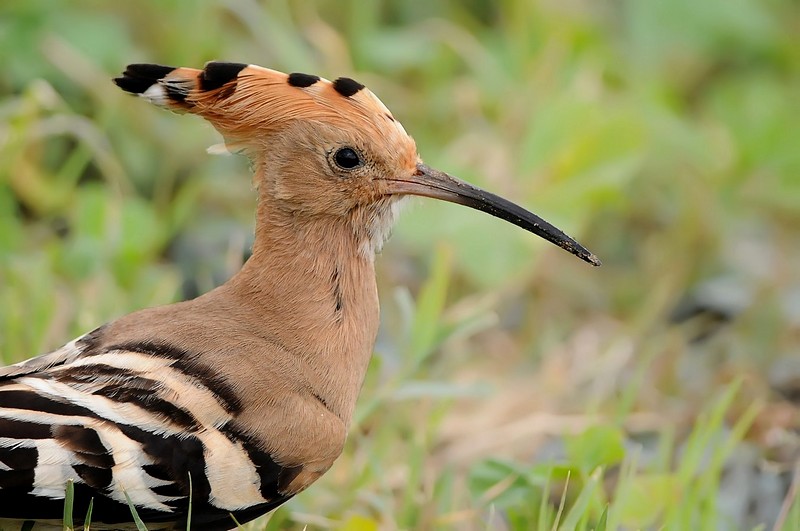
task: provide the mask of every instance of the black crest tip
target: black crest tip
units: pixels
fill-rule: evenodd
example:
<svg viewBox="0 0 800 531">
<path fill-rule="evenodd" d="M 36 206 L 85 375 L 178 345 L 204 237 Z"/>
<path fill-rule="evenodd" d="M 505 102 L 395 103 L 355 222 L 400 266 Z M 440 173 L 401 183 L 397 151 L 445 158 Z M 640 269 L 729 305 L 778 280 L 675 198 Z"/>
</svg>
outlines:
<svg viewBox="0 0 800 531">
<path fill-rule="evenodd" d="M 221 87 L 227 83 L 233 80 L 238 76 L 239 72 L 248 66 L 247 64 L 226 62 L 214 62 L 207 63 L 200 77 L 201 83 L 201 89 L 205 91 L 213 90 Z"/>
<path fill-rule="evenodd" d="M 352 96 L 364 88 L 364 85 L 350 78 L 340 77 L 333 82 L 333 87 L 341 96 L 348 97 Z"/>
<path fill-rule="evenodd" d="M 129 64 L 123 74 L 124 76 L 141 78 L 156 81 L 166 76 L 175 69 L 175 67 L 155 64 L 142 63 L 144 64 Z"/>
<path fill-rule="evenodd" d="M 113 82 L 120 88 L 126 92 L 133 94 L 140 94 L 147 90 L 152 84 L 151 82 L 129 77 L 119 77 L 113 78 Z"/>
<path fill-rule="evenodd" d="M 174 67 L 155 64 L 130 64 L 126 68 L 122 76 L 113 79 L 115 84 L 125 91 L 134 94 L 140 94 L 146 91 L 148 88 L 159 80 L 165 77 L 174 70 Z"/>
<path fill-rule="evenodd" d="M 301 73 L 289 73 L 287 81 L 290 86 L 301 88 L 305 88 L 310 86 L 316 83 L 320 80 L 319 76 L 309 74 Z"/>
</svg>

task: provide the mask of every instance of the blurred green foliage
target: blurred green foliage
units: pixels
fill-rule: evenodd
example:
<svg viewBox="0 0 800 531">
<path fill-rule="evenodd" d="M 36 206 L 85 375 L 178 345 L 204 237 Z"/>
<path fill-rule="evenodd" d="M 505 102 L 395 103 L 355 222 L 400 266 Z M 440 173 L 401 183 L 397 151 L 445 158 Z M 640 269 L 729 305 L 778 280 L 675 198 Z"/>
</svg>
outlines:
<svg viewBox="0 0 800 531">
<path fill-rule="evenodd" d="M 0 352 L 7 363 L 45 352 L 107 320 L 138 308 L 171 302 L 211 288 L 236 270 L 249 245 L 254 201 L 245 160 L 205 156 L 204 148 L 219 141 L 211 128 L 197 119 L 177 118 L 121 93 L 109 80 L 132 61 L 195 66 L 214 59 L 256 63 L 278 69 L 357 78 L 378 94 L 413 135 L 426 162 L 522 203 L 577 237 L 605 261 L 599 271 L 503 222 L 457 206 L 420 201 L 401 218 L 396 235 L 378 260 L 384 324 L 347 451 L 325 478 L 257 528 L 414 529 L 632 528 L 665 525 L 671 529 L 744 529 L 782 519 L 786 530 L 800 527 L 800 508 L 777 514 L 797 450 L 800 345 L 800 5 L 791 0 L 620 0 L 318 1 L 133 2 L 5 0 L 0 5 L 0 307 Z M 730 486 L 724 478 L 754 451 L 759 475 Z M 748 482 L 781 486 L 775 490 L 744 489 Z"/>
</svg>

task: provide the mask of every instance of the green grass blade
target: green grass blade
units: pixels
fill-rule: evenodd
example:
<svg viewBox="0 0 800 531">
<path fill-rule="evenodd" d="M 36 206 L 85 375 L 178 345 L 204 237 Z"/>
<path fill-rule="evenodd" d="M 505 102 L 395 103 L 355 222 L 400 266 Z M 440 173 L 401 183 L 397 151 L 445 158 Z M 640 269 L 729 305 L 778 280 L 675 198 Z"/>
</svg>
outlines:
<svg viewBox="0 0 800 531">
<path fill-rule="evenodd" d="M 191 527 L 192 506 L 193 494 L 193 487 L 192 483 L 191 472 L 188 472 L 189 488 L 189 499 L 187 519 L 186 528 L 187 531 L 190 531 Z"/>
<path fill-rule="evenodd" d="M 29 520 L 24 522 L 22 526 L 20 531 L 33 531 L 34 526 L 36 522 L 32 521 Z"/>
<path fill-rule="evenodd" d="M 595 531 L 606 531 L 607 526 L 608 512 L 609 507 L 607 503 L 602 513 L 595 529 Z"/>
<path fill-rule="evenodd" d="M 73 517 L 74 493 L 74 485 L 72 480 L 68 480 L 66 484 L 66 488 L 64 504 L 63 519 L 63 527 L 66 531 L 70 531 L 74 530 Z"/>
<path fill-rule="evenodd" d="M 560 527 L 560 522 L 565 507 L 567 494 L 569 487 L 571 475 L 571 472 L 568 472 L 565 483 L 562 493 L 558 509 L 556 513 L 554 521 L 552 526 L 551 531 L 557 531 Z"/>
<path fill-rule="evenodd" d="M 409 369 L 412 374 L 435 349 L 441 330 L 441 316 L 445 306 L 447 291 L 450 281 L 450 275 L 452 259 L 452 253 L 447 247 L 439 247 L 434 257 L 429 278 L 423 284 L 416 302 L 416 310 L 409 337 L 410 341 L 407 354 L 412 363 Z"/>
<path fill-rule="evenodd" d="M 147 528 L 144 523 L 139 516 L 127 492 L 123 491 L 132 515 L 136 526 L 138 531 L 147 531 Z"/>
<path fill-rule="evenodd" d="M 590 476 L 588 481 L 584 484 L 579 495 L 572 505 L 559 529 L 570 530 L 577 529 L 580 521 L 586 514 L 589 509 L 590 503 L 598 486 L 602 477 L 602 468 L 598 467 Z"/>
<path fill-rule="evenodd" d="M 548 529 L 547 521 L 551 512 L 550 506 L 547 502 L 547 499 L 545 495 L 543 495 L 540 501 L 541 501 L 538 514 L 537 515 L 537 524 L 534 529 Z"/>
<path fill-rule="evenodd" d="M 231 512 L 229 515 L 233 521 L 236 525 L 236 528 L 241 531 L 243 528 L 242 526 Z"/>
<path fill-rule="evenodd" d="M 550 512 L 549 498 L 551 493 L 551 481 L 553 473 L 551 469 L 548 473 L 544 487 L 542 491 L 539 508 L 537 529 L 546 529 L 548 525 L 546 525 Z"/>
<path fill-rule="evenodd" d="M 90 501 L 85 518 L 84 523 L 84 531 L 90 531 L 91 520 L 93 508 L 93 498 L 91 498 Z"/>
</svg>

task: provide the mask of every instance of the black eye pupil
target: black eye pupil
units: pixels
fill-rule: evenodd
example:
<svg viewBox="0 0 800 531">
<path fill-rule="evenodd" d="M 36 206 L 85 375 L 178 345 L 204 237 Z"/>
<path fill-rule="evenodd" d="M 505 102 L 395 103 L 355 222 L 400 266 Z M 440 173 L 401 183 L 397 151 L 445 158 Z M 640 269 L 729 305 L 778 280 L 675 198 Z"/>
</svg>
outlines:
<svg viewBox="0 0 800 531">
<path fill-rule="evenodd" d="M 350 148 L 341 148 L 335 153 L 334 158 L 336 164 L 343 169 L 353 169 L 361 164 L 361 160 L 356 152 Z"/>
</svg>

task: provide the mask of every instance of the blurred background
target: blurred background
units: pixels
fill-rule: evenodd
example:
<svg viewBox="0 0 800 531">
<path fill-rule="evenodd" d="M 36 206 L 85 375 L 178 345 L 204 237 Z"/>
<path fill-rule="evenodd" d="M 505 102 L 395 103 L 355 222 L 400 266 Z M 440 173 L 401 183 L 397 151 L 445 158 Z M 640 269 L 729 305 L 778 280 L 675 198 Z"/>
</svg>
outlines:
<svg viewBox="0 0 800 531">
<path fill-rule="evenodd" d="M 250 247 L 255 200 L 245 159 L 206 155 L 205 148 L 220 141 L 213 129 L 196 117 L 176 117 L 120 92 L 109 80 L 131 62 L 148 62 L 197 67 L 213 59 L 257 64 L 288 72 L 352 77 L 372 88 L 415 138 L 425 162 L 519 202 L 573 235 L 605 262 L 598 270 L 515 227 L 462 207 L 418 199 L 407 209 L 377 262 L 383 326 L 345 454 L 321 481 L 251 529 L 800 529 L 800 502 L 796 502 L 800 382 L 800 4 L 791 0 L 566 0 L 485 0 L 258 2 L 254 0 L 133 2 L 4 0 L 0 6 L 0 351 L 7 364 L 50 350 L 106 321 L 136 309 L 193 297 L 221 283 L 239 268 Z"/>
</svg>

